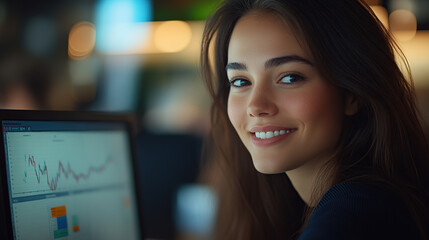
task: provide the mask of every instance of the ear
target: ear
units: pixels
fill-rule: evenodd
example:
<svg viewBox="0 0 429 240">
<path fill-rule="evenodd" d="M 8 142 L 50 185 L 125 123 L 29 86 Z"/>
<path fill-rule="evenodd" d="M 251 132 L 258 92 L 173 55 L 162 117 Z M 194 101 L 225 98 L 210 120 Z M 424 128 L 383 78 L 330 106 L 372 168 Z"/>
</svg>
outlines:
<svg viewBox="0 0 429 240">
<path fill-rule="evenodd" d="M 355 96 L 353 94 L 349 93 L 347 93 L 345 99 L 344 114 L 348 116 L 351 116 L 357 113 L 359 109 L 359 103 Z"/>
</svg>

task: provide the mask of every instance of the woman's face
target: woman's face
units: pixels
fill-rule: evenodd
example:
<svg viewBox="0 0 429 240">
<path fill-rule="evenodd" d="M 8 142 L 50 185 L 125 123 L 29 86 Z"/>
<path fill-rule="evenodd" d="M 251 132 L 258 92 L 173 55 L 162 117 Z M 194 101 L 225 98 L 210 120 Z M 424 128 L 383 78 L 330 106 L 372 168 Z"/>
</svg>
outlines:
<svg viewBox="0 0 429 240">
<path fill-rule="evenodd" d="M 250 153 L 254 164 L 257 170 L 263 173 L 277 173 L 292 170 L 304 166 L 317 166 L 332 155 L 337 145 L 341 131 L 345 112 L 344 100 L 338 89 L 324 79 L 313 65 L 313 58 L 299 43 L 291 28 L 273 14 L 252 12 L 240 19 L 233 30 L 228 49 L 228 63 L 226 67 L 228 78 L 231 83 L 231 87 L 228 100 L 228 114 L 231 122 L 242 141 Z"/>
</svg>

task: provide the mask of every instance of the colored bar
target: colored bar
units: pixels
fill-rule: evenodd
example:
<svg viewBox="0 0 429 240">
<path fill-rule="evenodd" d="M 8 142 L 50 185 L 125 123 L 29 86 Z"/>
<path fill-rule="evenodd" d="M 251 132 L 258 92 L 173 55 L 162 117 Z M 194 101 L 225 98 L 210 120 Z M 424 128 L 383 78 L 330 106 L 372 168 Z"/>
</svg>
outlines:
<svg viewBox="0 0 429 240">
<path fill-rule="evenodd" d="M 68 229 L 66 228 L 64 229 L 59 229 L 54 231 L 54 239 L 55 239 L 68 236 Z"/>
<path fill-rule="evenodd" d="M 62 216 L 66 216 L 67 212 L 66 214 L 66 206 L 64 205 L 62 206 L 60 206 L 51 208 L 51 214 L 52 218 L 60 217 Z"/>
<path fill-rule="evenodd" d="M 72 225 L 79 225 L 78 222 L 78 217 L 75 215 L 73 215 L 72 218 Z"/>
<path fill-rule="evenodd" d="M 57 217 L 57 229 L 62 229 L 67 228 L 67 216 L 63 216 L 61 217 Z"/>
<path fill-rule="evenodd" d="M 74 227 L 73 225 L 73 230 L 74 232 L 78 232 L 79 230 L 79 225 L 75 225 Z"/>
</svg>

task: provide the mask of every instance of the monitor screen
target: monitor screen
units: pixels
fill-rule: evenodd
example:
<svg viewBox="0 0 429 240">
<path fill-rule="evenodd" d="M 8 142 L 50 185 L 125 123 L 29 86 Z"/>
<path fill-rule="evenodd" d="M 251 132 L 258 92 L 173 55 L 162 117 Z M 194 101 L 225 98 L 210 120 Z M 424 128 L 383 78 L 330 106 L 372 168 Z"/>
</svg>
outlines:
<svg viewBox="0 0 429 240">
<path fill-rule="evenodd" d="M 4 142 L 6 170 L 12 227 L 14 239 L 140 239 L 139 230 L 137 204 L 134 182 L 130 141 L 126 125 L 118 122 L 44 121 L 26 121 L 2 120 L 2 126 Z"/>
</svg>

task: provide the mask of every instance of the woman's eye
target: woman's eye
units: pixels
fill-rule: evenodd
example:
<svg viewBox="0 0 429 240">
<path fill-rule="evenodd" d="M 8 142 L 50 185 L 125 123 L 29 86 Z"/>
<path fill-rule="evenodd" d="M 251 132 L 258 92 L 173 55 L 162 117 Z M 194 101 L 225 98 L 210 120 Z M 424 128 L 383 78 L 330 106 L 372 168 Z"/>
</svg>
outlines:
<svg viewBox="0 0 429 240">
<path fill-rule="evenodd" d="M 293 84 L 300 81 L 304 80 L 304 77 L 298 74 L 289 74 L 284 76 L 278 81 L 285 84 Z"/>
<path fill-rule="evenodd" d="M 242 87 L 250 85 L 250 82 L 248 80 L 242 79 L 234 79 L 230 81 L 230 85 L 233 87 Z"/>
</svg>

